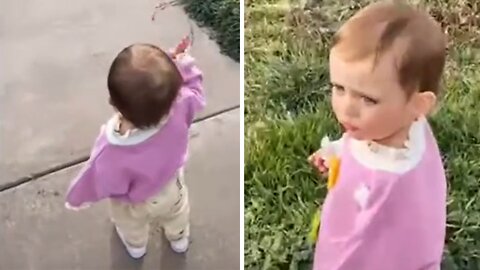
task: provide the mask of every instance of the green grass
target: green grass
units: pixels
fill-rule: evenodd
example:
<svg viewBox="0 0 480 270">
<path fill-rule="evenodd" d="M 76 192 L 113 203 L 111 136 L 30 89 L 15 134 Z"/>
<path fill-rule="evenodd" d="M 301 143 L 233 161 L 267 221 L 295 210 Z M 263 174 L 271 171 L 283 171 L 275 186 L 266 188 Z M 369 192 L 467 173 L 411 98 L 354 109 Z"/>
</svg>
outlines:
<svg viewBox="0 0 480 270">
<path fill-rule="evenodd" d="M 194 19 L 202 25 L 207 27 L 213 30 L 210 34 L 217 42 L 224 53 L 239 62 L 240 54 L 240 0 L 180 0 L 188 14 Z"/>
<path fill-rule="evenodd" d="M 245 269 L 308 269 L 312 259 L 312 248 L 306 242 L 311 217 L 321 203 L 325 193 L 325 186 L 306 162 L 306 157 L 319 147 L 321 137 L 326 134 L 338 135 L 339 131 L 332 114 L 327 93 L 328 85 L 327 53 L 329 39 L 341 21 L 350 16 L 368 1 L 345 1 L 323 0 L 320 8 L 316 1 L 290 3 L 286 1 L 246 1 L 245 28 L 245 263 Z M 448 221 L 448 236 L 443 269 L 480 269 L 480 199 L 480 126 L 480 51 L 476 44 L 480 44 L 480 20 L 471 14 L 480 14 L 480 5 L 473 0 L 455 1 L 419 1 L 444 25 L 450 36 L 449 57 L 445 79 L 445 90 L 439 110 L 431 119 L 441 150 L 445 157 L 449 184 Z"/>
</svg>

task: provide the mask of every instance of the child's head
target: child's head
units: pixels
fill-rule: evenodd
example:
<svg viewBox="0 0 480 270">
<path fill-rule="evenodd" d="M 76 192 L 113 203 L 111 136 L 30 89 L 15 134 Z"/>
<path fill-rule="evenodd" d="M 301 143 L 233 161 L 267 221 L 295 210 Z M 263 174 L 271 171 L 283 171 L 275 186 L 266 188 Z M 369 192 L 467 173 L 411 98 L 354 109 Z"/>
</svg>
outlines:
<svg viewBox="0 0 480 270">
<path fill-rule="evenodd" d="M 330 54 L 330 73 L 333 86 L 332 95 L 332 105 L 337 118 L 354 138 L 368 140 L 383 140 L 393 136 L 399 132 L 407 130 L 414 120 L 429 113 L 433 108 L 440 90 L 440 83 L 446 56 L 446 40 L 441 28 L 429 15 L 404 4 L 380 2 L 368 6 L 357 13 L 344 24 L 335 36 Z"/>
<path fill-rule="evenodd" d="M 110 97 L 110 103 L 121 113 L 123 117 L 129 121 L 137 128 L 146 128 L 154 126 L 158 124 L 162 118 L 168 114 L 180 88 L 182 83 L 182 77 L 174 63 L 168 55 L 156 46 L 145 44 L 134 44 L 122 50 L 114 60 L 110 68 L 108 79 L 108 86 Z"/>
</svg>

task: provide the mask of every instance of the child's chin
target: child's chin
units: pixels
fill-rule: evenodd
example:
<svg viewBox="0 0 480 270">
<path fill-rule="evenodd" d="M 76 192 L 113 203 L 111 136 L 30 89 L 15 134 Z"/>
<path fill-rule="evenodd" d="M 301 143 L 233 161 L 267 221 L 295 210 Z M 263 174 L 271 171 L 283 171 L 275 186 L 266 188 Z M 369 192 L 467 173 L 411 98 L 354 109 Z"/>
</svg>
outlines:
<svg viewBox="0 0 480 270">
<path fill-rule="evenodd" d="M 358 140 L 364 140 L 368 139 L 360 132 L 356 131 L 347 131 L 347 134 L 352 138 Z"/>
</svg>

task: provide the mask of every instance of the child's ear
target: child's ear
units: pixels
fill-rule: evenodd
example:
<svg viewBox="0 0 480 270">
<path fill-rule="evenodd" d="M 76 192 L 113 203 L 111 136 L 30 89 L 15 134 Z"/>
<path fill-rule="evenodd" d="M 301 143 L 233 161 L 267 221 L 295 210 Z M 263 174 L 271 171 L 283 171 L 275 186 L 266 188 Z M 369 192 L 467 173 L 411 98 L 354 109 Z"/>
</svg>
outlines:
<svg viewBox="0 0 480 270">
<path fill-rule="evenodd" d="M 437 97 L 434 92 L 428 91 L 423 91 L 425 92 L 420 92 L 414 93 L 412 98 L 414 109 L 415 112 L 417 117 L 430 115 L 429 114 L 431 113 L 435 106 L 437 101 Z"/>
</svg>

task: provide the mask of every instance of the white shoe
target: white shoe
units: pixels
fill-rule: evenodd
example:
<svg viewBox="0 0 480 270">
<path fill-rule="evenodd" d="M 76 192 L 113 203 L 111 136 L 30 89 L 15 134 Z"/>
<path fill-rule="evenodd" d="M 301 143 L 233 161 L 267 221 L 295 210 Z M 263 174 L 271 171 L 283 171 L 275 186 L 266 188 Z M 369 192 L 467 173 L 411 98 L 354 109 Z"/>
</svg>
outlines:
<svg viewBox="0 0 480 270">
<path fill-rule="evenodd" d="M 138 259 L 142 257 L 146 254 L 146 246 L 138 248 L 130 246 L 125 240 L 122 234 L 119 230 L 118 227 L 115 226 L 116 231 L 118 235 L 128 252 L 131 257 L 135 259 Z"/>
<path fill-rule="evenodd" d="M 189 238 L 185 236 L 185 237 L 182 238 L 178 240 L 172 241 L 170 241 L 170 245 L 173 251 L 177 253 L 184 253 L 188 250 L 189 244 Z"/>
</svg>

